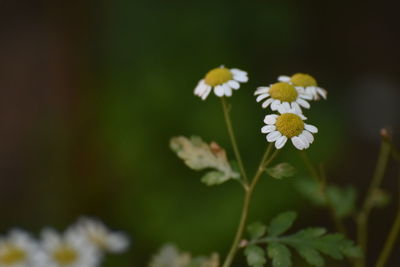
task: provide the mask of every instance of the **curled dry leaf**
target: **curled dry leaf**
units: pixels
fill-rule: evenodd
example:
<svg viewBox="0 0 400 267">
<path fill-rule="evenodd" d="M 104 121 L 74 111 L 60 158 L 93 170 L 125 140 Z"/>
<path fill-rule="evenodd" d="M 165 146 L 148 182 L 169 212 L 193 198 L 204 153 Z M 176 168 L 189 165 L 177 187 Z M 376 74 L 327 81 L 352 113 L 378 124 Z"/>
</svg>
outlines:
<svg viewBox="0 0 400 267">
<path fill-rule="evenodd" d="M 233 170 L 233 169 L 227 158 L 225 150 L 215 142 L 208 144 L 199 137 L 195 136 L 189 138 L 182 136 L 177 137 L 173 137 L 170 142 L 170 147 L 185 163 L 188 167 L 194 170 L 214 169 L 218 171 L 218 176 L 215 171 L 211 177 L 218 177 L 215 179 L 210 179 L 210 174 L 205 181 L 208 184 L 219 184 L 231 178 L 239 178 L 239 173 Z"/>
</svg>

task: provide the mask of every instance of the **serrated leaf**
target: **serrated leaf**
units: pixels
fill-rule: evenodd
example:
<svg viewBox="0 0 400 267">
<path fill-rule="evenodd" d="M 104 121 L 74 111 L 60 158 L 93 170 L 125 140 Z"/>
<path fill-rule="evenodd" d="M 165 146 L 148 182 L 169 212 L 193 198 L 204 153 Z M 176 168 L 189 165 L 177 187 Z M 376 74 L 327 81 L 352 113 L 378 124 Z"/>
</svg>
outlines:
<svg viewBox="0 0 400 267">
<path fill-rule="evenodd" d="M 266 229 L 267 229 L 266 225 L 265 225 L 260 222 L 256 222 L 249 225 L 248 224 L 247 230 L 252 240 L 257 239 L 261 237 L 266 233 Z"/>
<path fill-rule="evenodd" d="M 272 242 L 267 246 L 268 255 L 272 260 L 272 266 L 275 267 L 288 267 L 292 266 L 291 258 L 291 254 L 288 248 L 284 245 L 280 243 L 276 242 Z"/>
<path fill-rule="evenodd" d="M 325 228 L 315 227 L 311 227 L 302 230 L 296 233 L 296 237 L 299 238 L 303 239 L 312 238 L 316 238 L 321 236 L 325 234 L 326 233 L 326 229 Z"/>
<path fill-rule="evenodd" d="M 283 233 L 289 229 L 292 225 L 297 216 L 297 214 L 296 213 L 292 211 L 288 211 L 280 214 L 271 220 L 270 224 L 268 228 L 268 236 L 277 236 Z"/>
<path fill-rule="evenodd" d="M 317 250 L 307 247 L 303 247 L 299 246 L 301 247 L 296 248 L 296 250 L 299 254 L 306 262 L 312 266 L 319 267 L 325 266 L 324 265 L 324 260 L 323 258 Z"/>
<path fill-rule="evenodd" d="M 307 199 L 313 204 L 317 206 L 322 206 L 326 205 L 326 200 L 324 197 L 320 187 L 319 184 L 314 181 L 310 179 L 299 179 L 295 184 L 296 187 L 300 194 Z"/>
<path fill-rule="evenodd" d="M 207 173 L 201 178 L 201 180 L 202 182 L 209 186 L 216 185 L 220 184 L 230 179 L 224 173 L 217 171 L 212 171 Z"/>
<path fill-rule="evenodd" d="M 216 177 L 215 173 L 211 175 L 213 177 L 206 177 L 205 179 L 207 183 L 218 184 L 226 181 L 230 179 L 237 179 L 240 177 L 239 173 L 233 170 L 227 158 L 225 150 L 216 143 L 212 142 L 209 144 L 205 143 L 200 137 L 194 136 L 189 139 L 189 138 L 182 136 L 171 138 L 170 145 L 171 149 L 176 153 L 179 158 L 181 158 L 188 167 L 194 170 L 214 169 L 224 175 Z"/>
<path fill-rule="evenodd" d="M 347 239 L 341 234 L 336 233 L 332 234 L 321 235 L 322 231 L 320 227 L 315 229 L 320 229 L 318 233 L 314 230 L 315 232 L 308 230 L 309 231 L 302 230 L 293 235 L 282 238 L 283 242 L 292 246 L 297 250 L 306 249 L 313 249 L 318 251 L 335 259 L 343 259 L 344 256 L 348 256 L 355 257 L 359 256 L 357 247 L 355 247 L 353 242 Z"/>
<path fill-rule="evenodd" d="M 335 210 L 336 214 L 340 218 L 344 218 L 352 214 L 355 210 L 357 194 L 355 188 L 350 186 L 342 188 L 337 186 L 329 185 L 326 189 L 326 193 L 331 203 Z"/>
<path fill-rule="evenodd" d="M 245 248 L 244 253 L 246 256 L 247 262 L 249 266 L 258 267 L 264 266 L 264 265 L 266 262 L 265 254 L 264 250 L 260 247 L 255 245 L 250 245 Z"/>
<path fill-rule="evenodd" d="M 294 175 L 296 171 L 296 170 L 293 166 L 288 163 L 280 163 L 273 167 L 269 168 L 266 169 L 267 174 L 274 178 L 279 179 L 281 179 L 285 177 L 290 177 Z"/>
</svg>

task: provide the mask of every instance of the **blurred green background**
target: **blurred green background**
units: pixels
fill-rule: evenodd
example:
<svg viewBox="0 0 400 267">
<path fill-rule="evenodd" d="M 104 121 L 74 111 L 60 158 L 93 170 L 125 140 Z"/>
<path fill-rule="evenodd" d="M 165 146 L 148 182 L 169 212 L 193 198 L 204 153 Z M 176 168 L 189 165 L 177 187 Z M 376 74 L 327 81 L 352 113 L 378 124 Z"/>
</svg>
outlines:
<svg viewBox="0 0 400 267">
<path fill-rule="evenodd" d="M 111 227 L 126 231 L 132 239 L 131 250 L 124 255 L 109 257 L 104 266 L 145 266 L 152 254 L 165 242 L 171 242 L 196 255 L 217 251 L 225 255 L 236 229 L 241 203 L 241 189 L 234 181 L 211 189 L 200 183 L 201 174 L 189 170 L 168 148 L 170 136 L 198 134 L 208 141 L 216 141 L 228 149 L 228 155 L 233 158 L 218 99 L 213 94 L 204 102 L 193 95 L 193 89 L 207 71 L 222 64 L 248 71 L 250 79 L 231 99 L 233 121 L 247 168 L 253 173 L 266 144 L 265 138 L 260 132 L 265 111 L 255 101 L 253 94 L 256 87 L 271 84 L 280 75 L 290 75 L 297 72 L 311 73 L 329 92 L 329 100 L 315 103 L 305 116 L 320 130 L 309 152 L 313 158 L 326 163 L 330 181 L 339 184 L 354 184 L 362 191 L 368 186 L 379 146 L 379 128 L 390 126 L 397 139 L 400 119 L 400 105 L 399 72 L 400 68 L 398 11 L 391 1 L 298 1 L 292 0 L 270 1 L 196 1 L 128 0 L 98 1 L 2 0 L 0 4 L 0 229 L 2 234 L 14 227 L 22 227 L 37 234 L 43 226 L 52 226 L 62 230 L 83 214 L 98 217 Z M 296 227 L 320 225 L 335 230 L 325 210 L 313 208 L 296 191 L 293 184 L 296 177 L 280 181 L 263 178 L 256 192 L 249 219 L 266 221 L 281 211 L 296 210 L 301 214 Z M 372 217 L 370 258 L 375 259 L 392 221 L 395 203 L 382 210 L 377 210 Z M 279 159 L 290 162 L 300 170 L 298 176 L 306 176 L 295 150 L 288 147 Z M 391 166 L 383 188 L 396 193 L 395 166 Z M 394 256 L 390 266 L 397 266 Z M 244 266 L 239 258 L 237 266 Z"/>
</svg>

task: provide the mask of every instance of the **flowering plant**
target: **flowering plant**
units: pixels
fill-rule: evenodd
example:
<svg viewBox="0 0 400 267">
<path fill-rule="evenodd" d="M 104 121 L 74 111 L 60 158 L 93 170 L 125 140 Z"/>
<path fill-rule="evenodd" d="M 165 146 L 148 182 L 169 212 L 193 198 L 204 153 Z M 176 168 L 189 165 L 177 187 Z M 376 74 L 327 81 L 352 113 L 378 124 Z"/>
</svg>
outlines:
<svg viewBox="0 0 400 267">
<path fill-rule="evenodd" d="M 229 97 L 233 97 L 233 90 L 238 90 L 248 79 L 247 72 L 234 68 L 230 69 L 222 66 L 208 72 L 195 88 L 194 94 L 204 100 L 214 91 L 215 95 L 220 98 L 227 129 L 236 161 L 229 161 L 226 151 L 215 142 L 207 143 L 197 136 L 188 137 L 180 136 L 171 139 L 170 147 L 187 166 L 195 171 L 209 170 L 200 180 L 208 186 L 219 185 L 231 180 L 237 181 L 242 188 L 244 193 L 242 210 L 237 229 L 228 253 L 221 262 L 213 253 L 212 259 L 207 257 L 200 261 L 192 259 L 189 253 L 180 253 L 177 248 L 170 245 L 165 247 L 153 258 L 152 267 L 172 266 L 218 266 L 231 267 L 239 250 L 244 252 L 248 266 L 259 267 L 267 265 L 275 267 L 293 267 L 292 255 L 295 251 L 309 266 L 325 266 L 325 256 L 337 260 L 347 260 L 348 264 L 361 267 L 366 266 L 367 253 L 368 219 L 371 209 L 382 205 L 387 201 L 386 193 L 379 188 L 392 151 L 394 156 L 398 155 L 387 130 L 381 130 L 382 143 L 376 168 L 370 188 L 358 213 L 356 207 L 356 190 L 351 187 L 343 188 L 328 183 L 323 165 L 313 163 L 305 152 L 314 141 L 319 128 L 308 123 L 303 109 L 310 109 L 314 101 L 327 100 L 327 91 L 318 85 L 317 80 L 309 74 L 298 73 L 291 76 L 279 76 L 278 81 L 268 86 L 259 87 L 255 90 L 256 102 L 261 102 L 261 107 L 269 110 L 265 116 L 261 133 L 266 134 L 266 149 L 252 178 L 248 174 L 243 161 L 230 117 L 231 106 L 228 102 Z M 280 213 L 267 224 L 259 222 L 249 223 L 247 219 L 254 190 L 261 178 L 267 175 L 276 179 L 281 179 L 295 175 L 295 168 L 286 162 L 276 163 L 278 154 L 289 142 L 297 149 L 307 168 L 312 179 L 296 181 L 296 189 L 314 204 L 329 209 L 338 233 L 328 233 L 324 228 L 316 227 L 306 228 L 293 233 L 290 229 L 298 215 L 293 210 Z M 376 266 L 385 266 L 400 229 L 400 211 L 378 260 Z M 357 228 L 357 243 L 350 239 L 344 220 L 353 217 Z"/>
</svg>

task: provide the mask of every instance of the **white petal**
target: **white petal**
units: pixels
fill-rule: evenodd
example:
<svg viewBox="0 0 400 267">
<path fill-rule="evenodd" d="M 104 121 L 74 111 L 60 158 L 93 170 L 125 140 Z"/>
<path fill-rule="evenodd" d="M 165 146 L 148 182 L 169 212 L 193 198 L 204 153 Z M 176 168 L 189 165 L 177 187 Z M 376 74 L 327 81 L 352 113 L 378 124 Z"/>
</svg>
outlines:
<svg viewBox="0 0 400 267">
<path fill-rule="evenodd" d="M 303 135 L 310 144 L 313 143 L 314 139 L 313 135 L 309 132 L 305 130 L 304 129 L 301 135 Z"/>
<path fill-rule="evenodd" d="M 311 100 L 313 99 L 313 95 L 308 93 L 301 93 L 300 92 L 299 97 L 303 99 Z"/>
<path fill-rule="evenodd" d="M 282 136 L 280 137 L 276 140 L 275 145 L 276 149 L 280 149 L 284 146 L 287 141 L 288 138 L 286 136 Z"/>
<path fill-rule="evenodd" d="M 291 78 L 288 76 L 287 76 L 282 75 L 278 77 L 278 81 L 283 82 L 290 82 Z"/>
<path fill-rule="evenodd" d="M 276 130 L 276 129 L 275 125 L 266 125 L 262 127 L 261 132 L 264 133 L 269 133 Z"/>
<path fill-rule="evenodd" d="M 276 120 L 278 116 L 279 115 L 273 114 L 269 114 L 271 115 L 266 115 L 264 119 L 264 123 L 272 125 L 275 124 Z"/>
<path fill-rule="evenodd" d="M 202 99 L 203 100 L 205 100 L 211 91 L 212 87 L 211 86 L 207 86 L 205 90 L 200 96 Z"/>
<path fill-rule="evenodd" d="M 307 148 L 310 146 L 310 143 L 304 135 L 301 134 L 298 136 L 303 143 L 306 149 Z"/>
<path fill-rule="evenodd" d="M 276 131 L 273 132 L 270 132 L 266 137 L 267 141 L 270 142 L 274 142 L 283 135 L 280 132 Z"/>
<path fill-rule="evenodd" d="M 278 110 L 279 107 L 281 103 L 281 101 L 276 99 L 272 102 L 271 106 L 271 110 Z"/>
<path fill-rule="evenodd" d="M 270 94 L 267 93 L 259 95 L 256 99 L 256 102 L 259 102 L 268 97 L 270 96 L 268 95 Z"/>
<path fill-rule="evenodd" d="M 224 92 L 226 96 L 232 96 L 232 90 L 227 83 L 226 83 L 222 85 L 224 89 Z"/>
<path fill-rule="evenodd" d="M 262 108 L 266 108 L 275 100 L 271 98 L 267 99 L 264 103 L 263 101 Z"/>
<path fill-rule="evenodd" d="M 228 85 L 232 88 L 236 90 L 240 88 L 240 84 L 236 81 L 232 80 L 228 82 Z"/>
<path fill-rule="evenodd" d="M 319 94 L 320 95 L 325 99 L 327 98 L 327 91 L 324 89 L 318 87 L 317 90 L 317 91 Z"/>
<path fill-rule="evenodd" d="M 302 150 L 306 147 L 304 145 L 303 143 L 299 137 L 295 136 L 296 137 L 292 137 L 291 140 L 293 144 L 297 149 Z"/>
<path fill-rule="evenodd" d="M 310 104 L 306 101 L 304 99 L 298 98 L 296 102 L 303 107 L 308 109 L 309 107 L 310 109 Z"/>
<path fill-rule="evenodd" d="M 233 79 L 239 82 L 246 82 L 248 81 L 248 77 L 244 75 L 235 75 L 234 74 Z"/>
<path fill-rule="evenodd" d="M 235 75 L 242 75 L 247 76 L 247 72 L 241 70 L 236 68 L 233 68 L 229 70 Z"/>
<path fill-rule="evenodd" d="M 258 87 L 254 94 L 255 95 L 261 94 L 268 93 L 270 88 L 268 87 Z"/>
<path fill-rule="evenodd" d="M 214 92 L 217 96 L 222 97 L 224 94 L 224 88 L 220 85 L 219 85 L 214 88 Z"/>
<path fill-rule="evenodd" d="M 313 133 L 317 133 L 318 131 L 318 129 L 314 126 L 309 124 L 305 124 L 304 128 L 310 132 Z"/>
<path fill-rule="evenodd" d="M 296 102 L 292 102 L 291 105 L 295 112 L 296 113 L 301 114 L 302 112 L 302 111 L 298 103 Z"/>
<path fill-rule="evenodd" d="M 204 80 L 203 80 L 199 81 L 199 82 L 194 91 L 194 94 L 197 95 L 201 95 L 202 91 L 203 92 L 207 85 L 204 82 Z"/>
</svg>

